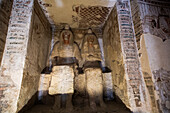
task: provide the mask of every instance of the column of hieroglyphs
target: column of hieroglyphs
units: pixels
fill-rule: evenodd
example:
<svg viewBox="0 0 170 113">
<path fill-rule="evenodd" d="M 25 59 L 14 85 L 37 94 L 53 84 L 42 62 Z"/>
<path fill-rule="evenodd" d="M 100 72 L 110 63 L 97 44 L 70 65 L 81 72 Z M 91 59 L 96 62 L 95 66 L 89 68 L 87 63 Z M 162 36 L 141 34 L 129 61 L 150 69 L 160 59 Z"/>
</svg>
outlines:
<svg viewBox="0 0 170 113">
<path fill-rule="evenodd" d="M 4 52 L 1 66 L 0 79 L 0 92 L 1 96 L 0 101 L 0 112 L 5 113 L 15 113 L 17 110 L 17 102 L 19 95 L 23 73 L 23 71 L 25 60 L 26 53 L 28 40 L 29 36 L 29 32 L 31 20 L 32 13 L 33 7 L 33 1 L 35 0 L 14 0 L 9 24 L 5 48 Z"/>
<path fill-rule="evenodd" d="M 134 33 L 133 27 L 131 14 L 130 9 L 130 1 L 128 0 L 121 0 L 117 3 L 118 21 L 119 25 L 120 37 L 122 49 L 125 65 L 125 71 L 127 82 L 129 102 L 131 107 L 131 109 L 133 112 L 137 112 L 146 110 L 147 113 L 148 112 L 146 108 L 146 94 L 145 85 L 142 74 L 141 75 L 140 65 L 137 52 L 137 48 Z"/>
</svg>

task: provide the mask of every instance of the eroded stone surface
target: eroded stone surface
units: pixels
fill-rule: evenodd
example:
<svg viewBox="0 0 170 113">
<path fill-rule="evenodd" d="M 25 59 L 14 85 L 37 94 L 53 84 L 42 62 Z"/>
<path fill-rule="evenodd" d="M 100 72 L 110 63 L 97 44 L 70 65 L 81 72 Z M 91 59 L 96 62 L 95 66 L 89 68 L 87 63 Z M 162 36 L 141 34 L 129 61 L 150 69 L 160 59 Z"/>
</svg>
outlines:
<svg viewBox="0 0 170 113">
<path fill-rule="evenodd" d="M 159 102 L 160 100 L 159 104 L 161 105 L 161 110 L 165 113 L 166 113 L 170 112 L 170 97 L 169 99 L 170 95 L 170 91 L 169 93 L 170 87 L 169 88 L 170 84 L 170 77 L 169 77 L 170 75 L 170 71 L 167 71 L 163 69 L 159 69 L 161 70 L 157 70 L 153 72 L 154 78 L 156 80 L 155 83 L 155 87 L 159 96 Z"/>
<path fill-rule="evenodd" d="M 115 32 L 115 34 L 113 33 L 107 34 L 109 35 L 103 34 L 107 37 L 112 37 L 107 42 L 110 46 L 103 47 L 108 49 L 106 51 L 110 50 L 108 53 L 106 52 L 107 56 L 105 57 L 109 57 L 110 51 L 113 50 L 113 54 L 111 51 L 111 54 L 118 56 L 117 58 L 112 57 L 108 58 L 106 58 L 106 66 L 111 67 L 114 82 L 113 82 L 116 94 L 125 102 L 127 106 L 129 106 L 132 111 L 135 112 L 143 111 L 144 112 L 150 112 L 149 104 L 146 104 L 146 99 L 147 101 L 148 95 L 146 94 L 145 83 L 140 68 L 140 63 L 138 59 L 138 57 L 136 45 L 133 28 L 131 14 L 130 5 L 130 1 L 126 0 L 122 0 L 117 2 L 117 7 L 116 5 L 115 11 L 117 14 L 117 18 L 113 16 L 112 18 L 115 18 L 116 24 L 118 24 L 117 29 L 112 30 L 109 32 Z M 112 25 L 113 27 L 112 21 L 111 21 L 106 24 L 108 26 L 105 26 L 105 30 L 108 31 L 113 28 Z M 114 50 L 115 45 L 120 45 L 115 49 Z M 119 77 L 118 79 L 119 75 L 121 75 L 120 78 Z M 120 50 L 121 51 L 123 52 L 121 54 Z M 112 63 L 114 64 L 112 66 L 111 62 Z M 116 20 L 118 17 L 118 21 Z M 119 42 L 119 38 L 120 36 L 120 40 Z M 117 40 L 116 41 L 116 42 L 113 41 Z M 122 71 L 119 70 L 122 69 Z M 146 111 L 143 110 L 145 109 Z"/>
<path fill-rule="evenodd" d="M 32 11 L 33 1 L 29 0 L 31 1 L 19 3 L 18 4 L 17 0 L 14 0 L 13 5 L 9 26 L 5 48 L 5 54 L 3 54 L 3 58 L 2 61 L 0 79 L 1 77 L 1 86 L 4 84 L 8 85 L 7 86 L 3 92 L 4 93 L 4 97 L 0 100 L 3 106 L 7 106 L 6 107 L 2 107 L 0 108 L 2 112 L 6 113 L 9 112 L 16 112 L 17 110 L 17 101 L 19 97 L 19 94 L 21 85 L 23 70 L 24 66 L 24 62 L 26 53 L 26 49 L 20 49 L 25 47 L 22 46 L 26 46 L 27 47 L 29 31 L 29 27 L 31 20 Z M 19 22 L 15 20 L 18 19 L 17 16 L 17 14 L 21 16 L 23 19 L 20 24 Z M 22 15 L 20 11 L 24 11 L 24 15 L 23 14 Z M 19 5 L 18 7 L 19 4 L 23 6 L 22 9 Z M 23 17 L 25 15 L 26 16 L 25 18 Z M 22 5 L 26 4 L 25 5 L 25 6 Z M 19 9 L 21 10 L 19 11 L 18 11 Z M 16 36 L 15 34 L 16 32 Z"/>
<path fill-rule="evenodd" d="M 38 90 L 39 81 L 41 72 L 45 67 L 48 56 L 49 45 L 51 40 L 51 32 L 50 25 L 44 15 L 40 8 L 40 7 L 36 1 L 34 1 L 34 5 L 35 7 L 33 14 L 32 22 L 30 26 L 30 36 L 28 42 L 27 54 L 26 57 L 25 64 L 23 72 L 22 85 L 18 102 L 18 108 L 20 108 L 21 109 L 31 98 Z M 27 95 L 26 97 L 23 95 Z"/>
<path fill-rule="evenodd" d="M 87 34 L 85 36 L 83 40 L 82 39 L 83 44 L 82 42 L 81 52 L 82 60 L 82 64 L 85 64 L 86 62 L 97 61 L 101 61 L 101 52 L 100 48 L 99 43 L 95 34 L 94 35 L 91 29 L 89 29 Z"/>
<path fill-rule="evenodd" d="M 168 39 L 170 39 L 170 23 L 169 25 L 170 17 L 170 13 L 169 15 L 170 8 L 170 4 L 168 1 L 164 0 L 159 1 L 159 0 L 152 1 L 150 0 L 146 1 L 140 0 L 133 0 L 131 1 L 132 11 L 133 19 L 135 31 L 136 36 L 137 40 L 136 39 L 138 46 L 138 50 L 140 47 L 140 41 L 141 37 L 140 36 L 144 33 L 149 33 L 151 34 L 159 37 L 164 41 Z"/>
<path fill-rule="evenodd" d="M 10 14 L 11 13 L 13 0 L 1 0 L 0 3 L 0 35 L 1 33 L 0 38 L 0 64 L 1 66 L 1 62 L 4 50 L 6 39 L 8 27 L 8 25 Z"/>
<path fill-rule="evenodd" d="M 53 62 L 52 66 L 53 65 L 64 65 L 78 63 L 81 59 L 79 47 L 74 41 L 73 33 L 71 31 L 69 27 L 69 25 L 68 28 L 63 29 L 65 30 L 62 30 L 59 36 L 59 41 L 55 42 L 55 44 L 54 44 L 51 56 L 50 56 Z"/>
<path fill-rule="evenodd" d="M 125 72 L 123 58 L 121 47 L 120 37 L 119 26 L 117 18 L 117 10 L 115 6 L 112 11 L 110 16 L 109 16 L 107 21 L 104 27 L 103 36 L 104 50 L 104 54 L 106 66 L 110 68 L 112 71 L 113 87 L 114 90 L 116 95 L 118 95 L 121 100 L 129 107 L 129 103 L 127 93 L 127 86 L 125 76 Z"/>
<path fill-rule="evenodd" d="M 93 109 L 96 109 L 96 103 L 97 105 L 96 100 L 100 105 L 102 107 L 104 107 L 103 96 L 103 84 L 102 73 L 101 69 L 93 68 L 87 68 L 86 70 L 85 68 L 86 83 L 86 90 L 89 96 L 90 107 Z"/>
<path fill-rule="evenodd" d="M 52 78 L 49 90 L 49 94 L 51 95 L 58 94 L 64 94 L 73 93 L 74 91 L 73 85 L 74 75 L 73 68 L 69 66 L 54 66 L 52 70 L 53 72 L 51 74 Z"/>
<path fill-rule="evenodd" d="M 2 68 L 1 73 L 1 81 L 0 85 L 5 88 L 3 92 L 5 96 L 0 100 L 2 104 L 2 106 L 7 106 L 5 107 L 1 107 L 1 111 L 5 113 L 8 112 L 14 113 L 19 111 L 28 101 L 36 92 L 38 88 L 38 84 L 40 73 L 44 67 L 46 63 L 46 60 L 48 52 L 48 43 L 50 40 L 50 28 L 48 28 L 49 23 L 44 19 L 42 14 L 41 9 L 37 9 L 40 8 L 34 4 L 34 0 L 21 1 L 15 0 L 14 0 L 13 5 L 7 36 L 6 44 L 1 67 Z M 33 9 L 33 5 L 35 5 L 35 10 Z M 40 21 L 40 19 L 42 19 L 45 21 Z M 39 13 L 39 15 L 36 14 Z M 43 22 L 45 23 L 40 23 Z"/>
<path fill-rule="evenodd" d="M 120 2 L 119 1 L 117 5 L 118 17 L 118 24 L 119 22 L 121 44 L 123 49 L 123 51 L 122 51 L 125 63 L 125 73 L 127 81 L 128 94 L 129 100 L 131 107 L 132 111 L 137 112 L 141 111 L 145 112 L 150 112 L 150 105 L 146 101 L 148 98 L 148 96 L 146 92 L 144 79 L 140 69 L 140 65 L 138 57 L 138 52 L 136 46 L 132 21 L 130 6 L 130 1 L 124 0 Z M 145 108 L 145 111 L 144 110 Z"/>
<path fill-rule="evenodd" d="M 151 94 L 156 96 L 155 98 L 158 104 L 157 109 L 159 108 L 161 112 L 168 113 L 169 111 L 169 106 L 168 108 L 169 98 L 169 79 L 170 59 L 169 61 L 170 53 L 166 51 L 170 51 L 169 49 L 170 45 L 170 41 L 169 39 L 164 42 L 160 39 L 162 38 L 149 34 L 143 34 L 141 38 L 141 60 L 143 66 L 145 61 L 146 60 L 142 59 L 144 57 L 148 57 L 148 61 L 146 62 L 150 63 L 147 65 L 145 62 L 145 66 L 149 69 L 146 70 L 146 69 L 145 68 L 141 69 L 149 73 L 153 82 L 154 90 L 152 90 L 152 87 L 149 87 L 148 89 Z M 154 102 L 152 98 L 152 100 L 152 105 Z M 147 71 L 148 70 L 150 70 L 151 71 Z"/>
<path fill-rule="evenodd" d="M 49 87 L 49 84 L 51 80 L 51 75 L 49 74 L 41 74 L 39 83 L 39 87 L 38 90 L 41 91 L 42 90 L 43 91 L 47 91 Z"/>
<path fill-rule="evenodd" d="M 103 78 L 103 89 L 104 95 L 106 99 L 111 100 L 114 98 L 113 95 L 113 85 L 112 81 L 113 83 L 112 76 L 111 72 L 109 73 L 104 73 L 102 74 Z"/>
</svg>

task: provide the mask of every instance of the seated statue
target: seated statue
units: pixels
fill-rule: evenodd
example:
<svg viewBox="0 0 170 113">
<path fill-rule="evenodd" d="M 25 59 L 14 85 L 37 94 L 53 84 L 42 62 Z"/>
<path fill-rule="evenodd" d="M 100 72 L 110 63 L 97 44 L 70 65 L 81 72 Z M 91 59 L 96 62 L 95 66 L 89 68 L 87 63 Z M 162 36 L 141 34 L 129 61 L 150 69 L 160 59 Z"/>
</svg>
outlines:
<svg viewBox="0 0 170 113">
<path fill-rule="evenodd" d="M 55 95 L 55 103 L 53 107 L 53 109 L 63 108 L 72 109 L 72 95 L 74 91 L 73 85 L 74 81 L 74 71 L 78 64 L 78 61 L 80 61 L 80 53 L 79 49 L 77 45 L 74 41 L 73 39 L 73 35 L 68 25 L 66 25 L 64 29 L 60 34 L 60 38 L 58 42 L 56 42 L 53 48 L 51 56 L 53 66 L 51 76 L 52 76 L 51 83 L 49 89 L 49 94 L 51 95 Z"/>
<path fill-rule="evenodd" d="M 102 74 L 101 65 L 100 67 L 101 61 L 101 53 L 98 41 L 96 36 L 93 34 L 91 29 L 89 29 L 87 35 L 86 33 L 85 37 L 83 41 L 82 48 L 82 62 L 84 71 L 86 78 L 86 92 L 88 93 L 90 106 L 95 111 L 98 104 L 101 108 L 102 107 L 105 105 L 103 101 L 103 87 Z"/>
<path fill-rule="evenodd" d="M 65 29 L 61 32 L 59 41 L 55 43 L 54 47 L 53 48 L 52 55 L 51 53 L 52 63 L 54 65 L 63 65 L 78 63 L 78 59 L 79 60 L 81 59 L 80 52 L 78 45 L 74 42 L 73 38 L 73 34 L 72 33 L 69 29 L 69 26 L 66 25 Z"/>
</svg>

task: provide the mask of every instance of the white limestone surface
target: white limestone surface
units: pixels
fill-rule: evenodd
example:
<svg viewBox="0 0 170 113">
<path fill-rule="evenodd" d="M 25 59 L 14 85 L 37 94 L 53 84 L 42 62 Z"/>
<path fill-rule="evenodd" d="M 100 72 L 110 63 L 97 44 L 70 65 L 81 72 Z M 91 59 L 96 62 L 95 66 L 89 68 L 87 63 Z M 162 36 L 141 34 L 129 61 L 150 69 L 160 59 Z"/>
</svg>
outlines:
<svg viewBox="0 0 170 113">
<path fill-rule="evenodd" d="M 74 75 L 73 68 L 70 66 L 54 66 L 52 70 L 51 76 L 52 76 L 51 82 L 49 90 L 49 94 L 51 95 L 60 94 L 65 94 L 72 93 L 74 92 L 73 83 L 74 79 Z"/>
<path fill-rule="evenodd" d="M 91 96 L 99 96 L 100 94 L 100 97 L 103 93 L 103 85 L 102 74 L 101 69 L 95 68 L 97 69 L 93 68 L 87 68 L 85 71 L 86 76 L 87 90 L 88 94 Z"/>
<path fill-rule="evenodd" d="M 49 88 L 50 83 L 51 79 L 51 75 L 49 74 L 41 74 L 40 77 L 39 86 L 38 91 L 47 91 Z"/>
</svg>

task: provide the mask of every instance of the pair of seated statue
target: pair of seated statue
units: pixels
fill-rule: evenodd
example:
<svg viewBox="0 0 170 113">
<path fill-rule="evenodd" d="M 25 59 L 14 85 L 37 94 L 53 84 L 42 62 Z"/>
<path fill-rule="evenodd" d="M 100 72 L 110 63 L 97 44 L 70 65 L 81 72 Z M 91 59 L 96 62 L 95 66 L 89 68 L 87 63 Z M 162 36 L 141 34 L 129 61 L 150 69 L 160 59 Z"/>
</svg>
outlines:
<svg viewBox="0 0 170 113">
<path fill-rule="evenodd" d="M 84 76 L 86 76 L 86 89 L 85 89 L 88 94 L 89 98 L 89 104 L 91 108 L 95 109 L 96 107 L 96 101 L 100 102 L 100 106 L 104 106 L 103 99 L 103 94 L 102 75 L 102 71 L 100 65 L 101 58 L 101 54 L 99 44 L 97 38 L 93 33 L 91 29 L 89 29 L 82 42 L 82 44 L 81 51 L 78 46 L 74 41 L 73 33 L 71 32 L 70 27 L 66 25 L 65 27 L 60 34 L 60 38 L 58 42 L 56 42 L 54 46 L 51 54 L 52 64 L 53 66 L 51 74 L 52 75 L 51 82 L 49 89 L 49 94 L 51 95 L 55 95 L 55 101 L 54 108 L 59 109 L 57 108 L 61 108 L 62 104 L 62 99 L 65 98 L 66 102 L 64 103 L 66 103 L 65 107 L 68 108 L 72 108 L 72 95 L 74 92 L 74 79 L 77 68 L 82 68 L 83 72 L 84 72 Z"/>
</svg>

